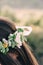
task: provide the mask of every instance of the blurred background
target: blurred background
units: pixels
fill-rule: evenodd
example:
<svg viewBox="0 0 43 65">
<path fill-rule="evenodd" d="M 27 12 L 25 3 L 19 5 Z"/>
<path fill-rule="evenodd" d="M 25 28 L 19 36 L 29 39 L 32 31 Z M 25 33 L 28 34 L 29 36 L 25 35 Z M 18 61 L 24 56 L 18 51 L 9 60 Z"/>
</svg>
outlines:
<svg viewBox="0 0 43 65">
<path fill-rule="evenodd" d="M 31 46 L 32 50 L 34 53 L 40 65 L 43 65 L 43 0 L 0 0 L 0 16 L 8 17 L 10 19 L 17 25 L 21 26 L 25 25 L 26 26 L 32 26 L 33 31 L 32 32 L 27 38 L 27 41 L 30 46 Z"/>
</svg>

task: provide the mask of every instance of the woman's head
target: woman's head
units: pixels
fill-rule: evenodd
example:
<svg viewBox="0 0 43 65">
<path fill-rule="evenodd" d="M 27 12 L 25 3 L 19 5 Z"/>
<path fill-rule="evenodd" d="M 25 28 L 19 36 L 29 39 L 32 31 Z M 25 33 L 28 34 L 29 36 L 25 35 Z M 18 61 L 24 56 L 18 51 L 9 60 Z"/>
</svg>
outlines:
<svg viewBox="0 0 43 65">
<path fill-rule="evenodd" d="M 14 23 L 9 20 L 9 21 L 4 18 L 0 18 L 0 40 L 2 40 L 2 38 L 7 38 L 9 34 L 15 32 L 16 28 L 15 30 L 15 26 Z M 14 28 L 14 29 L 13 30 L 13 28 Z"/>
<path fill-rule="evenodd" d="M 22 45 L 20 49 L 17 47 L 16 47 L 12 49 L 10 46 L 9 51 L 7 54 L 0 53 L 0 64 L 3 65 L 33 65 L 33 63 L 31 61 L 29 56 L 28 55 L 26 48 L 24 46 L 26 45 Z M 1 42 L 3 37 L 4 38 L 8 39 L 8 36 L 10 33 L 14 33 L 16 30 L 14 22 L 12 22 L 9 20 L 4 18 L 0 18 L 0 40 Z M 34 63 L 34 65 L 35 65 L 35 64 Z"/>
</svg>

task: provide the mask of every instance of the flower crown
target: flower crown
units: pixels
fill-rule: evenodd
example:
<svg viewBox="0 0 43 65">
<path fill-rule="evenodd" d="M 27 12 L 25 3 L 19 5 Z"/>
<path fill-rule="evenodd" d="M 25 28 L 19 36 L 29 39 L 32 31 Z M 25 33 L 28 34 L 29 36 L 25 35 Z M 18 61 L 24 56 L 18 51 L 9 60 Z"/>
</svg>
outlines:
<svg viewBox="0 0 43 65">
<path fill-rule="evenodd" d="M 9 50 L 10 46 L 11 48 L 15 48 L 16 45 L 19 49 L 21 47 L 23 42 L 26 41 L 26 38 L 23 33 L 24 33 L 24 30 L 22 28 L 18 28 L 16 32 L 12 34 L 11 33 L 8 37 L 8 39 L 7 41 L 4 37 L 2 40 L 1 42 L 0 40 L 0 51 L 1 53 L 5 53 L 6 54 Z M 27 32 L 26 33 L 27 35 Z"/>
</svg>

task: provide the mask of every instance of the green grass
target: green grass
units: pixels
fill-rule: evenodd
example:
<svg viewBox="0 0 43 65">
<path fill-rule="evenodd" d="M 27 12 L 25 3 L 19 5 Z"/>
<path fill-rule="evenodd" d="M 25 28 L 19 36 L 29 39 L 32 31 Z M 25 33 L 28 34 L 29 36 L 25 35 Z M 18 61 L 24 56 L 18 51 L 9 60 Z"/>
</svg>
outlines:
<svg viewBox="0 0 43 65">
<path fill-rule="evenodd" d="M 14 22 L 19 23 L 21 21 L 15 16 L 17 15 L 15 15 L 11 12 L 7 10 L 4 12 L 0 11 L 0 16 L 8 17 L 8 18 Z"/>
</svg>

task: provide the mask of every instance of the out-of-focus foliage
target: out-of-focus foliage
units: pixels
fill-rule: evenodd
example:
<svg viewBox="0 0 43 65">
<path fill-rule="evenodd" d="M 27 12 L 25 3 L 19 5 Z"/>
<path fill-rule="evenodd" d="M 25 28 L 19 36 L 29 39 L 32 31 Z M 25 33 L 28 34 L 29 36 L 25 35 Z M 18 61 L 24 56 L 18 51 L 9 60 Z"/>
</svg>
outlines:
<svg viewBox="0 0 43 65">
<path fill-rule="evenodd" d="M 36 20 L 32 18 L 29 19 L 25 24 L 26 26 L 33 25 L 43 27 L 43 15 L 40 19 Z"/>
<path fill-rule="evenodd" d="M 40 61 L 40 65 L 43 65 L 42 61 L 43 57 L 43 15 L 41 18 L 37 20 L 31 19 L 24 24 L 27 26 L 31 25 L 33 30 L 31 34 L 29 34 L 31 35 L 27 37 L 27 41 L 32 48 L 34 53 L 36 56 Z"/>
<path fill-rule="evenodd" d="M 4 12 L 0 11 L 0 16 L 8 17 L 8 18 L 14 22 L 16 22 L 16 23 L 21 21 L 18 19 L 17 19 L 16 15 L 15 15 L 9 11 L 7 10 Z"/>
</svg>

